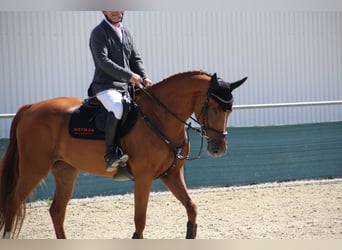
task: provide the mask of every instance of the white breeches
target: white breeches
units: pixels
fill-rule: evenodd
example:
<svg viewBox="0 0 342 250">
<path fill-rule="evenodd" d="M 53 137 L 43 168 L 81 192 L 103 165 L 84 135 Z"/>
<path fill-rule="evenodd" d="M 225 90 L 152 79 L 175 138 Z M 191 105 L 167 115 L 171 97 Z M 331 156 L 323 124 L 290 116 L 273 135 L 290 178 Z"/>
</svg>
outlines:
<svg viewBox="0 0 342 250">
<path fill-rule="evenodd" d="M 96 94 L 96 96 L 98 99 L 103 105 L 107 110 L 109 112 L 113 112 L 115 116 L 117 119 L 121 119 L 123 114 L 122 94 L 116 90 L 114 89 L 107 89 L 109 90 L 105 90 Z"/>
</svg>

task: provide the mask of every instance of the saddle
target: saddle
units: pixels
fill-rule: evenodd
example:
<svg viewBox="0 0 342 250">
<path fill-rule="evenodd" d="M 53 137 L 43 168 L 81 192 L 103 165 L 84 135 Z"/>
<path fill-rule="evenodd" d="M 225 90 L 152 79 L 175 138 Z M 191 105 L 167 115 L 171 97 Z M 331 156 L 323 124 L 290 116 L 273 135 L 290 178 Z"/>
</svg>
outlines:
<svg viewBox="0 0 342 250">
<path fill-rule="evenodd" d="M 105 136 L 105 128 L 108 112 L 97 98 L 95 96 L 85 99 L 82 104 L 79 108 L 72 112 L 71 117 L 69 123 L 69 132 L 70 136 L 80 139 L 100 140 L 104 140 Z M 120 133 L 120 138 L 126 135 L 134 125 L 137 119 L 138 113 L 138 107 L 136 103 L 131 99 L 127 100 L 127 98 L 123 100 L 123 115 L 118 133 Z"/>
<path fill-rule="evenodd" d="M 70 136 L 80 139 L 101 140 L 105 140 L 105 128 L 108 112 L 101 103 L 96 97 L 91 97 L 84 100 L 82 104 L 79 108 L 72 112 L 71 117 L 69 123 L 69 132 Z M 120 133 L 120 138 L 126 135 L 134 125 L 137 119 L 138 115 L 138 108 L 137 103 L 130 98 L 123 98 L 123 115 L 118 133 Z M 112 178 L 117 181 L 135 180 L 128 165 L 120 167 L 118 173 Z"/>
</svg>

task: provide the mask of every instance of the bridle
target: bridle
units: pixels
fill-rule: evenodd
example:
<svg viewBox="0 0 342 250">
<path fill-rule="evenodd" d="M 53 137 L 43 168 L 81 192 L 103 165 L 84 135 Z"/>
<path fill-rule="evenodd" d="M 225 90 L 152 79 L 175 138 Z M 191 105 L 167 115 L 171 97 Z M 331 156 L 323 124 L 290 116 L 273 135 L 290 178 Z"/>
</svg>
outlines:
<svg viewBox="0 0 342 250">
<path fill-rule="evenodd" d="M 225 100 L 217 100 L 217 96 L 213 93 L 209 87 L 206 98 L 200 112 L 199 117 L 203 116 L 202 117 L 202 124 L 198 120 L 191 116 L 190 119 L 196 123 L 201 127 L 197 128 L 192 126 L 191 122 L 186 122 L 173 112 L 163 103 L 157 98 L 146 91 L 142 85 L 138 85 L 141 91 L 147 96 L 155 103 L 162 108 L 180 122 L 187 126 L 187 137 L 180 147 L 174 144 L 157 128 L 153 124 L 142 110 L 138 108 L 145 122 L 159 137 L 162 140 L 175 152 L 175 159 L 184 160 L 190 160 L 199 159 L 202 151 L 203 145 L 203 138 L 209 140 L 208 132 L 210 131 L 215 133 L 224 138 L 226 137 L 228 131 L 220 131 L 214 128 L 209 127 L 209 98 L 214 96 L 214 100 L 219 102 L 223 101 L 225 104 L 232 104 L 233 98 L 227 101 Z M 189 155 L 183 156 L 181 153 L 183 147 L 187 145 L 189 141 L 189 131 L 190 129 L 195 131 L 199 133 L 201 137 L 201 146 L 198 154 L 194 157 L 190 158 Z"/>
<path fill-rule="evenodd" d="M 202 123 L 200 123 L 195 119 L 193 120 L 201 126 L 201 136 L 207 139 L 210 139 L 207 134 L 208 130 L 209 131 L 213 132 L 224 138 L 227 136 L 227 131 L 220 131 L 216 129 L 209 127 L 209 101 L 209 97 L 214 97 L 214 100 L 218 102 L 219 104 L 223 103 L 226 107 L 227 105 L 230 107 L 229 109 L 223 108 L 223 105 L 220 105 L 222 109 L 226 112 L 230 110 L 231 110 L 232 105 L 233 101 L 233 98 L 227 101 L 212 93 L 210 87 L 207 93 L 206 99 L 202 107 L 199 117 L 202 116 Z M 205 127 L 205 124 L 207 124 L 207 127 Z"/>
</svg>

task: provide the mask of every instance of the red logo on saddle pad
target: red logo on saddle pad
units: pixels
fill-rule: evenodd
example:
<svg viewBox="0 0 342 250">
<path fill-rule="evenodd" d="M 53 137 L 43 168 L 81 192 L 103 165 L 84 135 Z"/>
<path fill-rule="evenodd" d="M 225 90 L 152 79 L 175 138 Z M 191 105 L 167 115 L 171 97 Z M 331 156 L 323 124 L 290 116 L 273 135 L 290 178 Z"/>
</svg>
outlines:
<svg viewBox="0 0 342 250">
<path fill-rule="evenodd" d="M 74 134 L 83 135 L 93 135 L 95 133 L 95 129 L 93 128 L 92 128 L 77 127 L 73 128 L 73 130 Z"/>
</svg>

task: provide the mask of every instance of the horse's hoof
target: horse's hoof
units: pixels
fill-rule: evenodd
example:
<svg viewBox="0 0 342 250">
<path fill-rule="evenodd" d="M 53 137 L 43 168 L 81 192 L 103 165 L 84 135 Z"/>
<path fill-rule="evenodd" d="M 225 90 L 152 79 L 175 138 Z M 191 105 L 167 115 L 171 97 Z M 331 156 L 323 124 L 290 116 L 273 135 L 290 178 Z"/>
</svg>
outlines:
<svg viewBox="0 0 342 250">
<path fill-rule="evenodd" d="M 135 232 L 132 237 L 132 239 L 140 239 L 139 235 Z"/>
<path fill-rule="evenodd" d="M 194 224 L 194 225 L 189 221 L 187 224 L 187 228 L 186 239 L 195 239 L 197 234 L 197 224 Z"/>
</svg>

